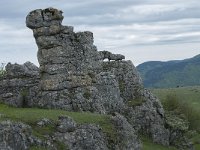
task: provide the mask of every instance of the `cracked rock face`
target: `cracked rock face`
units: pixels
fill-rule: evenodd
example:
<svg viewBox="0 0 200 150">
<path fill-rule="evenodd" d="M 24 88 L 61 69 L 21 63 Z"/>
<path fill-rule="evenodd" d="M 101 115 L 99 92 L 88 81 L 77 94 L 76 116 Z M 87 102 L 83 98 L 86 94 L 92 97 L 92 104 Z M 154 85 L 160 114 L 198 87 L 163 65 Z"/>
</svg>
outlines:
<svg viewBox="0 0 200 150">
<path fill-rule="evenodd" d="M 40 66 L 40 76 L 41 78 L 39 86 L 41 88 L 39 101 L 35 102 L 35 104 L 41 107 L 56 108 L 79 111 L 91 111 L 105 113 L 115 111 L 121 109 L 119 106 L 123 107 L 123 101 L 120 95 L 119 84 L 116 77 L 108 71 L 102 73 L 102 67 L 103 59 L 97 50 L 96 46 L 93 43 L 93 33 L 88 31 L 74 33 L 73 27 L 68 26 L 64 26 L 61 24 L 63 19 L 62 12 L 56 9 L 48 8 L 43 10 L 41 9 L 35 10 L 29 13 L 26 19 L 26 24 L 33 32 L 38 48 L 38 59 Z M 112 55 L 112 60 L 118 61 L 125 58 L 123 55 L 109 53 L 109 59 Z"/>
<path fill-rule="evenodd" d="M 5 78 L 0 79 L 0 102 L 1 102 L 14 106 L 20 107 L 27 106 L 31 105 L 31 102 L 36 95 L 38 89 L 39 79 L 39 68 L 30 62 L 27 62 L 22 65 L 8 63 L 5 68 L 6 68 L 6 73 L 4 77 Z"/>
<path fill-rule="evenodd" d="M 22 123 L 14 123 L 10 121 L 4 121 L 0 123 L 0 149 L 5 150 L 15 150 L 19 149 L 28 150 L 28 149 L 34 142 L 34 138 L 31 134 L 31 127 Z"/>
</svg>

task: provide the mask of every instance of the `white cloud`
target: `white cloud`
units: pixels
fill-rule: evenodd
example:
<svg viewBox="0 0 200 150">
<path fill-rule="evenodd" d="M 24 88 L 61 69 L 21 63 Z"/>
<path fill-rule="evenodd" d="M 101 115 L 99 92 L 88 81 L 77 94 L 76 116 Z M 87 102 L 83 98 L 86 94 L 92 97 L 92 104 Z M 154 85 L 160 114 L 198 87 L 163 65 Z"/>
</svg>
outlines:
<svg viewBox="0 0 200 150">
<path fill-rule="evenodd" d="M 164 4 L 166 5 L 160 4 L 149 4 L 147 5 L 136 5 L 130 6 L 122 10 L 123 13 L 128 14 L 136 14 L 148 16 L 153 15 L 160 15 L 160 14 L 169 12 L 174 11 L 182 11 L 186 8 L 185 7 L 184 5 L 174 5 Z"/>
</svg>

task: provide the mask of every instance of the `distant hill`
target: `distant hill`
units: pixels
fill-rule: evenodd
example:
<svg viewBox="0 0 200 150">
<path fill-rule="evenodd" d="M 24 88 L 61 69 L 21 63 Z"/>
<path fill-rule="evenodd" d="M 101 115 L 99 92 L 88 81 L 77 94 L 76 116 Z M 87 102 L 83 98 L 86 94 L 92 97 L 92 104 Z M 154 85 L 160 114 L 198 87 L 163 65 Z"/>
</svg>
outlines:
<svg viewBox="0 0 200 150">
<path fill-rule="evenodd" d="M 200 54 L 196 56 L 188 59 L 180 60 L 176 60 L 164 62 L 158 61 L 151 61 L 143 63 L 137 66 L 138 71 L 139 71 L 144 83 L 145 88 L 146 87 L 163 88 L 182 86 L 185 86 L 200 85 Z"/>
</svg>

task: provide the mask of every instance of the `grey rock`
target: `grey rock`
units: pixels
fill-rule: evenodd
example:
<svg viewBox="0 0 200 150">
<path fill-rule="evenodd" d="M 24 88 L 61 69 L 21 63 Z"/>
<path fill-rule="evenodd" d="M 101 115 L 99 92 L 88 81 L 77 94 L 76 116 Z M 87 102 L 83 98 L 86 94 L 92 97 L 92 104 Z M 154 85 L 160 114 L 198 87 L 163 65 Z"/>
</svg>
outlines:
<svg viewBox="0 0 200 150">
<path fill-rule="evenodd" d="M 143 88 L 142 81 L 135 67 L 132 63 L 131 61 L 113 61 L 111 62 L 102 62 L 101 67 L 102 65 L 102 68 L 101 73 L 102 71 L 107 72 L 109 72 L 114 75 L 115 75 L 116 80 L 117 80 L 120 92 L 120 96 L 123 98 L 124 102 L 127 102 L 134 99 L 136 96 L 141 95 L 141 91 Z"/>
<path fill-rule="evenodd" d="M 53 121 L 47 118 L 45 118 L 41 119 L 41 120 L 37 122 L 37 125 L 41 127 L 49 125 L 53 125 L 54 124 Z"/>
<path fill-rule="evenodd" d="M 30 91 L 31 88 L 37 86 L 38 88 L 39 80 L 39 68 L 33 64 L 29 62 L 27 62 L 22 65 L 8 63 L 5 68 L 6 68 L 6 74 L 4 78 L 2 79 L 0 79 L 0 102 L 2 102 L 13 106 L 22 107 L 26 106 L 27 108 L 29 105 L 30 101 L 31 101 L 37 96 L 31 94 Z"/>
<path fill-rule="evenodd" d="M 59 122 L 58 120 L 57 130 L 62 133 L 68 132 L 72 132 L 76 129 L 77 125 L 75 121 L 70 117 L 66 116 L 59 116 Z"/>
<path fill-rule="evenodd" d="M 114 149 L 119 150 L 123 149 L 124 150 L 140 150 L 142 146 L 141 147 L 141 143 L 137 135 L 137 133 L 131 125 L 130 125 L 125 117 L 117 113 L 114 114 L 116 115 L 112 117 L 112 121 L 114 126 L 115 126 L 118 136 L 116 138 L 116 144 Z"/>
<path fill-rule="evenodd" d="M 16 64 L 16 63 L 14 64 L 8 63 L 5 68 L 6 70 L 6 75 L 11 78 L 13 77 L 17 78 L 15 77 L 31 77 L 38 76 L 39 74 L 39 68 L 32 63 L 31 62 L 27 62 L 22 65 Z"/>
<path fill-rule="evenodd" d="M 29 149 L 30 145 L 34 143 L 30 143 L 34 140 L 30 140 L 33 138 L 31 134 L 31 130 L 30 126 L 26 125 L 22 123 L 13 123 L 10 121 L 4 121 L 0 123 L 0 142 L 1 148 L 4 148 L 6 150 L 14 150 L 21 149 L 25 150 Z"/>
<path fill-rule="evenodd" d="M 141 132 L 150 136 L 153 140 L 153 142 L 168 146 L 170 143 L 169 144 L 169 139 L 170 133 L 169 135 L 169 130 L 165 128 L 165 120 L 163 114 L 164 116 L 164 111 L 161 104 L 156 97 L 155 97 L 147 90 L 143 90 L 141 98 L 142 98 L 145 100 L 142 104 L 138 106 L 132 107 L 127 108 L 126 113 L 127 118 L 131 125 L 137 130 Z"/>
<path fill-rule="evenodd" d="M 108 150 L 107 143 L 103 134 L 101 130 L 98 126 L 91 124 L 85 124 L 87 125 L 82 125 L 78 127 L 75 131 L 71 132 L 61 133 L 59 132 L 55 133 L 55 136 L 58 141 L 62 142 L 66 145 L 67 145 L 70 150 L 94 150 L 92 149 L 101 150 Z"/>
<path fill-rule="evenodd" d="M 110 60 L 108 61 L 113 60 L 117 61 L 125 59 L 125 56 L 120 54 L 112 54 L 111 52 L 107 51 L 99 51 L 100 58 L 103 60 L 107 59 Z"/>
<path fill-rule="evenodd" d="M 59 25 L 61 22 L 63 18 L 62 13 L 63 12 L 56 9 L 52 8 L 48 8 L 43 10 L 39 9 L 35 10 L 29 13 L 29 14 L 26 18 L 26 23 L 27 27 L 28 27 L 32 29 L 33 29 L 45 26 L 45 27 L 49 27 L 51 25 Z"/>
</svg>

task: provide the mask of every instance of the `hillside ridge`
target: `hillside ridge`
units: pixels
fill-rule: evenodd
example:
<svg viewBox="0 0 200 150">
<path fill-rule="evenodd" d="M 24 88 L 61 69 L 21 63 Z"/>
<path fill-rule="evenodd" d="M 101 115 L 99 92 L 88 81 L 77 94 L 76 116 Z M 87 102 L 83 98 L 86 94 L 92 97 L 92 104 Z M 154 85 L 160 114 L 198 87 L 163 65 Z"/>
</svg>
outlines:
<svg viewBox="0 0 200 150">
<path fill-rule="evenodd" d="M 151 61 L 145 62 L 137 66 L 137 70 L 138 70 L 143 80 L 144 85 L 145 87 L 164 88 L 182 86 L 189 86 L 200 85 L 200 78 L 199 80 L 200 72 L 200 55 L 199 55 L 194 56 L 194 57 L 181 60 L 173 60 L 164 62 L 162 61 Z"/>
</svg>

